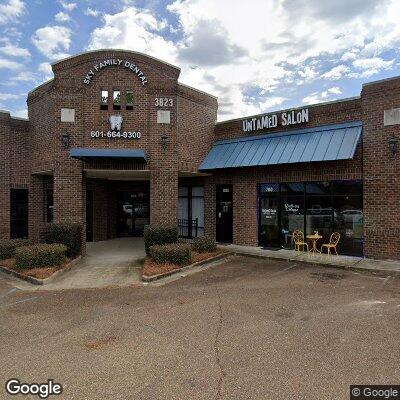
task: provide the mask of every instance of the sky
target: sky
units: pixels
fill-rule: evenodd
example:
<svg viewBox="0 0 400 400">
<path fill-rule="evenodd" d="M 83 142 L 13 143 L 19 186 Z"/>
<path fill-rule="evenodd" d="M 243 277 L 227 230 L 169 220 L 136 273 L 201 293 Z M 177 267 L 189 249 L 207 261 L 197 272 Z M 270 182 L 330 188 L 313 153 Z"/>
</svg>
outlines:
<svg viewBox="0 0 400 400">
<path fill-rule="evenodd" d="M 363 83 L 399 75 L 400 59 L 400 0 L 170 0 L 0 0 L 0 109 L 7 110 L 14 116 L 27 117 L 26 97 L 29 91 L 52 77 L 51 63 L 72 55 L 91 50 L 105 48 L 127 49 L 142 52 L 181 67 L 180 82 L 217 96 L 219 100 L 218 121 L 355 96 L 360 94 Z"/>
</svg>

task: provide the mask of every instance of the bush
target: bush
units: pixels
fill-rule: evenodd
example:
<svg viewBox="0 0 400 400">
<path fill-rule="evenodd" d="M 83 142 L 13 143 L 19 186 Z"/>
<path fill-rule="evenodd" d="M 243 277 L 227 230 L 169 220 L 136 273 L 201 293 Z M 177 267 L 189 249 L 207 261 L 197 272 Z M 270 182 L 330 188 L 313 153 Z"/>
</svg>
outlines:
<svg viewBox="0 0 400 400">
<path fill-rule="evenodd" d="M 67 251 L 66 256 L 72 258 L 77 256 L 81 253 L 82 243 L 82 227 L 80 224 L 64 223 L 57 224 L 53 223 L 43 232 L 42 236 L 42 240 L 44 243 L 51 244 L 56 243 L 65 245 L 67 247 Z"/>
<path fill-rule="evenodd" d="M 13 258 L 15 253 L 15 250 L 17 247 L 24 246 L 31 244 L 31 241 L 27 239 L 11 239 L 9 240 L 0 240 L 0 260 L 8 259 L 9 258 Z"/>
<path fill-rule="evenodd" d="M 176 227 L 172 226 L 146 226 L 145 229 L 144 234 L 145 250 L 147 255 L 150 255 L 150 247 L 154 245 L 162 245 L 167 244 L 176 243 L 178 239 L 178 232 Z"/>
<path fill-rule="evenodd" d="M 150 251 L 150 256 L 156 263 L 160 264 L 165 263 L 169 263 L 181 265 L 190 261 L 192 256 L 191 251 L 191 247 L 189 244 L 179 243 L 172 243 L 174 244 L 156 245 L 151 246 Z"/>
<path fill-rule="evenodd" d="M 65 261 L 66 257 L 67 247 L 62 244 L 34 244 L 36 245 L 24 246 L 20 247 L 16 249 L 15 254 L 16 264 L 16 268 L 21 269 L 25 269 L 39 267 L 46 267 L 50 266 L 59 265 Z"/>
<path fill-rule="evenodd" d="M 193 250 L 201 253 L 206 252 L 211 252 L 215 251 L 216 247 L 216 243 L 213 239 L 203 236 L 202 237 L 198 237 L 193 240 L 193 242 L 192 246 Z"/>
</svg>

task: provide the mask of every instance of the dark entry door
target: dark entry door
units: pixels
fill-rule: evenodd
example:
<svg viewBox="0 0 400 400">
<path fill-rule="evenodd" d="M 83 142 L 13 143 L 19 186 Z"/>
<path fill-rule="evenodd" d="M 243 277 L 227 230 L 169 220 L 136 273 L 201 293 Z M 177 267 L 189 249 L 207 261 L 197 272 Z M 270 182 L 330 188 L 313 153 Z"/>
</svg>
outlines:
<svg viewBox="0 0 400 400">
<path fill-rule="evenodd" d="M 117 237 L 136 236 L 142 236 L 143 234 L 145 225 L 149 224 L 149 192 L 146 188 L 136 190 L 119 192 L 117 204 L 118 204 L 117 223 Z"/>
<path fill-rule="evenodd" d="M 217 213 L 216 218 L 216 238 L 218 242 L 232 243 L 233 239 L 233 189 L 232 185 L 217 185 L 216 190 L 216 209 Z"/>
<path fill-rule="evenodd" d="M 10 196 L 11 206 L 10 204 L 11 209 L 10 230 L 11 230 L 10 235 L 12 239 L 19 238 L 28 238 L 28 189 L 11 189 Z"/>
<path fill-rule="evenodd" d="M 87 191 L 86 196 L 86 241 L 88 242 L 92 242 L 93 240 L 93 216 L 94 198 L 93 191 Z"/>
</svg>

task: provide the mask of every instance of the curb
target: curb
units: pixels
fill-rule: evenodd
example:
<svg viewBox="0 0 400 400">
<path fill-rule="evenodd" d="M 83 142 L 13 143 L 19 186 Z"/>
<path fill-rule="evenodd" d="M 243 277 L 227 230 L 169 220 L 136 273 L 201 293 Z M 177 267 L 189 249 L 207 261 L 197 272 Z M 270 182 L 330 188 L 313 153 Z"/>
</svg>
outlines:
<svg viewBox="0 0 400 400">
<path fill-rule="evenodd" d="M 266 255 L 254 254 L 244 252 L 236 251 L 232 251 L 231 255 L 232 254 L 236 256 L 241 256 L 260 259 L 280 260 L 293 262 L 297 262 L 307 264 L 313 264 L 328 267 L 357 272 L 375 274 L 375 275 L 382 274 L 400 275 L 400 271 L 396 270 L 382 269 L 376 269 L 366 268 L 358 266 L 361 260 L 357 262 L 352 265 L 346 265 L 332 264 L 327 262 L 323 262 L 314 260 L 300 260 L 296 257 L 284 258 L 270 256 Z"/>
<path fill-rule="evenodd" d="M 142 275 L 141 277 L 142 281 L 147 283 L 161 279 L 184 271 L 195 267 L 204 265 L 209 263 L 215 261 L 225 258 L 235 253 L 231 252 L 225 252 L 209 258 L 201 261 L 196 262 L 178 269 L 155 275 L 149 276 Z"/>
<path fill-rule="evenodd" d="M 35 285 L 45 285 L 51 282 L 54 278 L 71 269 L 81 258 L 81 256 L 78 256 L 78 257 L 69 262 L 65 267 L 55 272 L 50 277 L 43 279 L 41 279 L 26 275 L 20 273 L 14 270 L 6 268 L 0 265 L 0 271 L 2 271 L 6 273 L 22 280 L 26 281 Z"/>
</svg>

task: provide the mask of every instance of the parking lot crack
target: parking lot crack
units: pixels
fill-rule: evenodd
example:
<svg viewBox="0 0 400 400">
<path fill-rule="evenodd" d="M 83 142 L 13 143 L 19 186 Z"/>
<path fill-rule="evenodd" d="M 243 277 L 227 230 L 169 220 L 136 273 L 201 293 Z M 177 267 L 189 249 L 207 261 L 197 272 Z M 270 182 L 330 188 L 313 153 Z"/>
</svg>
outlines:
<svg viewBox="0 0 400 400">
<path fill-rule="evenodd" d="M 219 371 L 219 375 L 216 395 L 214 399 L 220 399 L 222 396 L 222 392 L 223 382 L 226 374 L 221 361 L 221 354 L 219 344 L 220 346 L 220 337 L 222 329 L 223 319 L 223 314 L 220 294 L 218 292 L 218 321 L 215 338 L 214 343 L 214 350 L 216 363 Z"/>
</svg>

